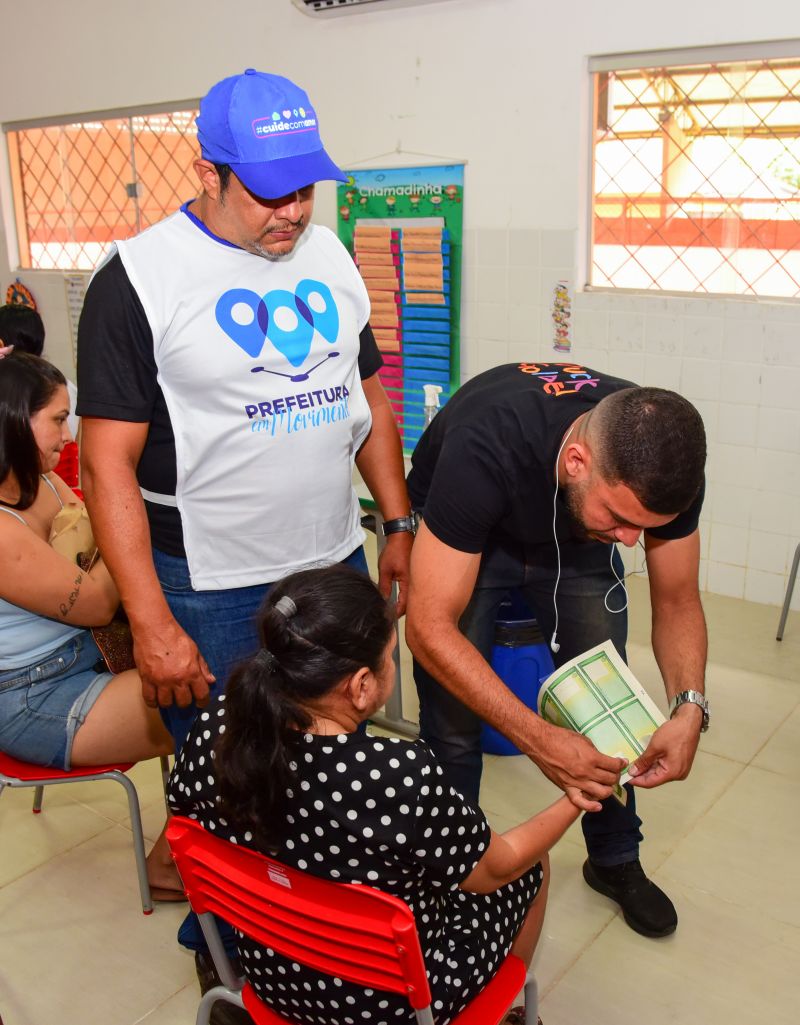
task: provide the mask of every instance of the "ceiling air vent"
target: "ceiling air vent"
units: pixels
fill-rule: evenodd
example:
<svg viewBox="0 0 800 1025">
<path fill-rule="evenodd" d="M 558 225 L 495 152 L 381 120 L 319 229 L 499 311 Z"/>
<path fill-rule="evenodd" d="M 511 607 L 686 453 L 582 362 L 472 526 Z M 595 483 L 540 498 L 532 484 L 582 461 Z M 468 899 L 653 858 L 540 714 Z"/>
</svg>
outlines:
<svg viewBox="0 0 800 1025">
<path fill-rule="evenodd" d="M 441 2 L 441 0 L 291 0 L 295 6 L 310 16 L 320 16 L 349 13 L 380 8 L 387 9 L 405 6 L 414 6 Z"/>
</svg>

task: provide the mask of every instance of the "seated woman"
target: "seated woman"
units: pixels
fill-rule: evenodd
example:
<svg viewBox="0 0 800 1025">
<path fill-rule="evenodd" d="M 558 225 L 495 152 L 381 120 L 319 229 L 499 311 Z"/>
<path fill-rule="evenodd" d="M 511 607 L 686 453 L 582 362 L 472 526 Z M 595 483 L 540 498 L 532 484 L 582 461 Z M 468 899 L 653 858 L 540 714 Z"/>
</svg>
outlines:
<svg viewBox="0 0 800 1025">
<path fill-rule="evenodd" d="M 359 726 L 385 702 L 394 684 L 395 631 L 389 606 L 369 579 L 343 566 L 298 572 L 275 585 L 261 613 L 262 650 L 234 671 L 224 696 L 199 716 L 172 774 L 169 793 L 172 810 L 195 818 L 217 835 L 263 851 L 292 866 L 329 879 L 369 884 L 404 899 L 414 912 L 430 980 L 436 1025 L 447 1025 L 490 980 L 510 950 L 529 963 L 542 927 L 548 879 L 547 852 L 580 813 L 565 797 L 504 835 L 492 832 L 483 813 L 450 787 L 426 744 L 368 736 Z M 327 978 L 239 937 L 244 973 L 265 1002 L 281 1015 L 313 1025 L 346 1025 L 367 1020 L 373 1025 L 415 1020 L 406 1001 L 398 995 L 362 990 L 346 982 L 332 986 Z"/>
<path fill-rule="evenodd" d="M 34 355 L 12 352 L 0 359 L 0 750 L 20 760 L 66 769 L 115 762 L 133 762 L 171 753 L 174 745 L 158 711 L 144 705 L 140 678 L 134 670 L 114 676 L 108 672 L 88 627 L 109 623 L 120 599 L 102 560 L 86 573 L 48 543 L 54 519 L 66 504 L 81 505 L 73 492 L 52 472 L 70 435 L 66 424 L 69 407 L 65 378 L 55 367 Z M 147 861 L 154 900 L 182 899 L 181 886 L 162 832 Z"/>
</svg>

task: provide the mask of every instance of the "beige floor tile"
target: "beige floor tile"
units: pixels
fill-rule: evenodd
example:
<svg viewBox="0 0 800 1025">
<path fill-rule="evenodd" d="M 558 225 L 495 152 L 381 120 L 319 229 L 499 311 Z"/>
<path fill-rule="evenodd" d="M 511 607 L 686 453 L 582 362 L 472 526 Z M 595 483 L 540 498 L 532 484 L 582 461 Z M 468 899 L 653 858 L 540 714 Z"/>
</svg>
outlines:
<svg viewBox="0 0 800 1025">
<path fill-rule="evenodd" d="M 535 955 L 534 968 L 541 994 L 546 994 L 569 969 L 584 950 L 588 949 L 616 917 L 616 909 L 607 901 L 596 900 L 597 895 L 584 883 L 581 870 L 586 855 L 579 828 L 574 825 L 571 829 L 575 842 L 569 843 L 562 840 L 551 852 L 551 885 L 543 933 Z"/>
<path fill-rule="evenodd" d="M 5 789 L 0 800 L 0 887 L 47 863 L 51 859 L 111 827 L 111 821 L 72 799 L 69 793 L 71 786 L 58 785 L 46 788 L 41 814 L 32 814 L 33 789 Z M 97 786 L 110 786 L 114 784 L 104 783 Z"/>
<path fill-rule="evenodd" d="M 791 712 L 800 705 L 800 660 L 794 677 L 783 678 L 710 662 L 706 674 L 706 685 L 711 705 L 712 727 L 700 742 L 702 750 L 727 757 L 743 763 L 749 762 Z M 632 670 L 664 714 L 667 704 L 662 678 L 650 646 L 633 641 L 628 647 L 629 663 Z"/>
<path fill-rule="evenodd" d="M 641 860 L 650 873 L 666 859 L 742 772 L 744 767 L 736 762 L 699 750 L 690 775 L 685 781 L 675 781 L 651 790 L 640 789 L 636 791 L 637 811 L 642 821 L 643 843 L 641 847 Z"/>
<path fill-rule="evenodd" d="M 776 607 L 744 601 L 719 595 L 704 593 L 702 599 L 709 630 L 709 659 L 714 665 L 730 666 L 743 670 L 790 680 L 800 680 L 800 612 L 790 612 L 783 640 L 779 642 L 775 640 L 780 610 Z M 638 642 L 648 643 L 650 634 L 650 608 L 648 582 L 641 578 L 632 578 L 627 581 L 630 598 L 629 614 L 631 638 Z"/>
<path fill-rule="evenodd" d="M 700 751 L 689 779 L 649 791 L 637 791 L 637 809 L 643 821 L 645 840 L 642 849 L 642 858 L 648 869 L 655 869 L 675 849 L 677 845 L 741 772 L 743 768 L 739 763 Z M 522 756 L 485 756 L 480 804 L 495 829 L 507 829 L 544 808 L 559 796 L 560 791 L 550 783 L 530 760 Z M 584 846 L 580 825 L 576 824 L 567 833 L 565 840 Z"/>
<path fill-rule="evenodd" d="M 193 1025 L 200 999 L 200 993 L 196 981 L 195 979 L 132 1025 Z M 191 964 L 191 959 L 187 957 L 187 961 Z"/>
<path fill-rule="evenodd" d="M 116 822 L 125 823 L 129 821 L 128 806 L 125 791 L 121 785 L 112 781 L 93 782 L 70 784 L 68 788 L 71 797 L 90 808 L 98 814 Z M 136 786 L 141 809 L 160 802 L 163 810 L 164 806 L 163 788 L 161 778 L 160 763 L 158 758 L 135 764 L 127 774 Z"/>
<path fill-rule="evenodd" d="M 686 886 L 698 887 L 719 900 L 748 910 L 752 918 L 764 917 L 800 928 L 800 828 L 796 780 L 749 766 L 734 782 L 666 861 L 661 870 L 664 877 Z"/>
<path fill-rule="evenodd" d="M 128 832 L 114 825 L 102 834 L 81 844 L 0 890 L 0 947 L 3 951 L 2 969 L 5 985 L 3 1016 L 8 1025 L 130 1025 L 191 982 L 194 972 L 192 960 L 180 952 L 174 937 L 186 907 L 159 905 L 152 916 L 142 915 Z"/>
<path fill-rule="evenodd" d="M 703 750 L 743 762 L 750 762 L 789 715 L 800 706 L 800 681 L 760 675 L 750 671 L 744 671 L 712 664 L 707 671 L 707 686 L 713 719 L 711 728 L 701 741 Z"/>
<path fill-rule="evenodd" d="M 764 919 L 739 906 L 720 901 L 702 891 L 683 886 L 678 895 L 683 915 L 676 935 L 662 940 L 647 940 L 635 934 L 616 918 L 543 998 L 541 1014 L 547 1025 L 674 1025 L 731 1025 L 736 1022 L 768 1022 L 772 1025 L 797 1025 L 797 967 L 800 962 L 800 930 Z"/>
<path fill-rule="evenodd" d="M 796 782 L 800 782 L 800 728 L 800 707 L 795 710 L 776 731 L 757 754 L 753 761 L 754 766 L 773 772 L 791 777 Z"/>
</svg>

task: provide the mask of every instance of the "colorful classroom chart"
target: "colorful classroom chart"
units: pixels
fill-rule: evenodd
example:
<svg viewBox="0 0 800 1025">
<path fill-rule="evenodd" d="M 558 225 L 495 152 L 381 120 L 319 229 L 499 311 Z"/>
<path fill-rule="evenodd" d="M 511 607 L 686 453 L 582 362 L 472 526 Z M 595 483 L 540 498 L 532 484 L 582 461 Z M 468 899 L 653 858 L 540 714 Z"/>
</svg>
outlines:
<svg viewBox="0 0 800 1025">
<path fill-rule="evenodd" d="M 455 165 L 345 171 L 349 179 L 337 189 L 339 237 L 352 253 L 367 287 L 371 304 L 371 324 L 385 363 L 380 375 L 397 418 L 405 452 L 412 452 L 423 430 L 423 384 L 440 384 L 442 405 L 460 383 L 459 346 L 460 308 L 460 283 L 464 165 Z"/>
</svg>

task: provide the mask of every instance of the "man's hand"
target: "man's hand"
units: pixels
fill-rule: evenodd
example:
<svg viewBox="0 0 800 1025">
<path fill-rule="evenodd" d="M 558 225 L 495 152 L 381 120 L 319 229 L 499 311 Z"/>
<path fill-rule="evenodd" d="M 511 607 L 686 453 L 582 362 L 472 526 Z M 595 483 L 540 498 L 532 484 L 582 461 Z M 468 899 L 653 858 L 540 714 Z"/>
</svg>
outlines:
<svg viewBox="0 0 800 1025">
<path fill-rule="evenodd" d="M 396 611 L 398 617 L 404 615 L 407 603 L 410 559 L 413 539 L 413 535 L 408 530 L 388 535 L 386 543 L 378 559 L 378 569 L 379 575 L 378 586 L 381 593 L 386 599 L 390 596 L 392 584 L 396 583 L 398 589 Z"/>
<path fill-rule="evenodd" d="M 702 711 L 698 706 L 687 704 L 678 709 L 674 717 L 661 725 L 654 733 L 646 750 L 629 768 L 632 785 L 651 788 L 673 780 L 684 780 L 689 774 L 699 742 Z"/>
<path fill-rule="evenodd" d="M 610 796 L 614 785 L 619 781 L 620 774 L 627 764 L 625 760 L 604 755 L 586 738 L 569 730 L 542 723 L 547 728 L 537 740 L 536 749 L 525 752 L 549 779 L 564 791 L 575 806 L 584 811 L 601 811 L 600 801 Z"/>
<path fill-rule="evenodd" d="M 209 687 L 216 679 L 195 644 L 176 622 L 172 621 L 162 629 L 138 636 L 134 635 L 134 656 L 142 681 L 142 689 L 145 702 L 149 707 L 167 707 L 174 703 L 181 707 L 186 707 L 194 700 L 199 707 L 205 706 L 209 699 Z"/>
</svg>

